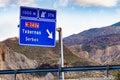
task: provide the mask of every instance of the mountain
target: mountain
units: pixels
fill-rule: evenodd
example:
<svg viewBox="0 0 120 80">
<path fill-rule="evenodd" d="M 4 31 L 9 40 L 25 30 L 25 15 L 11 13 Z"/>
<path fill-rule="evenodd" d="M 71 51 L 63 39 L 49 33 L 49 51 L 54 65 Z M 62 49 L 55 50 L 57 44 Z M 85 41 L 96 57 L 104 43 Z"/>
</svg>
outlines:
<svg viewBox="0 0 120 80">
<path fill-rule="evenodd" d="M 2 42 L 5 44 L 5 45 L 15 52 L 19 53 L 24 55 L 30 59 L 37 61 L 37 63 L 41 64 L 45 63 L 53 65 L 56 64 L 58 64 L 59 50 L 58 42 L 55 47 L 43 47 L 27 46 L 20 46 L 18 43 L 18 38 L 10 38 Z M 64 63 L 65 63 L 69 66 L 74 66 L 73 64 L 77 62 L 81 63 L 83 61 L 89 64 L 87 64 L 88 65 L 95 64 L 89 61 L 90 60 L 85 60 L 81 57 L 79 57 L 73 53 L 64 45 L 63 49 L 64 53 L 63 51 L 64 55 Z M 84 64 L 79 64 L 78 66 L 86 65 L 86 64 L 82 63 Z"/>
<path fill-rule="evenodd" d="M 58 67 L 58 63 L 59 49 L 58 42 L 57 44 L 54 48 L 48 47 L 43 47 L 27 46 L 20 46 L 18 43 L 18 38 L 14 37 L 15 38 L 10 38 L 5 40 L 1 42 L 0 43 L 0 70 L 18 69 L 22 69 L 37 68 L 43 68 L 47 67 L 45 68 L 52 67 Z M 68 67 L 73 66 L 84 66 L 97 65 L 101 65 L 99 64 L 94 62 L 81 57 L 70 51 L 68 47 L 64 45 L 64 52 L 63 50 L 64 54 L 64 59 L 65 67 L 70 66 Z M 48 78 L 53 78 L 50 80 L 53 80 L 54 76 L 57 76 L 54 74 L 49 73 L 47 74 L 23 74 L 17 75 L 17 79 L 20 80 L 26 79 L 27 80 L 33 80 L 34 77 L 34 80 L 48 80 Z M 3 80 L 13 80 L 14 77 L 6 75 L 4 76 L 0 76 L 0 79 Z M 75 76 L 71 73 L 68 73 L 68 75 L 66 72 L 66 75 L 71 76 Z"/>
<path fill-rule="evenodd" d="M 110 25 L 115 27 L 120 26 L 120 22 L 117 22 L 117 23 Z"/>
<path fill-rule="evenodd" d="M 100 28 L 94 28 L 78 33 L 79 34 L 74 34 L 63 39 L 64 43 L 64 44 L 70 48 L 70 50 L 80 56 L 86 57 L 87 55 L 87 58 L 93 60 L 102 64 L 114 64 L 115 62 L 119 62 L 115 64 L 120 64 L 119 59 L 120 61 L 120 53 L 119 55 L 120 51 L 120 22 L 117 23 L 113 24 L 112 25 Z"/>
<path fill-rule="evenodd" d="M 38 64 L 34 61 L 30 59 L 29 59 L 25 56 L 22 54 L 18 54 L 20 53 L 15 52 L 8 47 L 3 43 L 0 42 L 0 70 L 4 70 L 15 69 L 25 69 L 29 68 L 27 69 L 31 68 L 35 68 Z M 30 80 L 31 79 L 32 80 L 33 79 L 32 75 L 28 74 L 29 75 L 22 74 L 21 75 L 17 75 L 17 79 L 20 80 L 24 80 L 22 79 L 26 78 L 26 80 Z M 0 80 L 14 80 L 14 77 L 10 75 L 1 75 L 0 78 Z M 36 78 L 38 79 L 37 76 Z"/>
<path fill-rule="evenodd" d="M 77 34 L 74 34 L 65 38 L 64 39 L 64 43 L 68 46 L 76 45 L 81 44 L 87 44 L 89 40 L 90 41 L 92 39 L 96 38 L 97 36 L 97 38 L 101 36 L 106 36 L 115 34 L 113 35 L 118 34 L 120 34 L 120 22 L 119 22 L 117 23 L 116 23 L 112 25 L 100 28 L 94 28 L 87 30 L 84 31 Z"/>
<path fill-rule="evenodd" d="M 87 30 L 77 34 L 74 34 L 65 38 L 64 39 L 64 47 L 63 45 L 64 51 L 63 50 L 64 55 L 64 61 L 65 67 L 70 66 L 68 67 L 75 66 L 80 66 L 101 65 L 116 64 L 114 65 L 120 64 L 120 22 L 119 22 L 112 25 L 100 28 L 95 28 Z M 0 68 L 1 70 L 8 69 L 21 69 L 32 68 L 51 67 L 58 67 L 59 53 L 59 47 L 57 42 L 56 45 L 57 46 L 50 48 L 52 47 L 44 47 L 26 46 L 22 46 L 18 44 L 18 38 L 14 37 L 15 38 L 10 38 L 0 42 Z M 54 77 L 53 74 L 43 75 L 46 76 L 46 77 L 41 78 L 41 76 L 32 77 L 34 76 L 32 74 L 24 75 L 25 74 L 16 76 L 20 80 L 26 78 L 26 80 L 32 80 L 33 77 L 35 79 L 33 80 L 46 80 L 47 77 L 47 76 L 52 78 Z M 9 76 L 0 76 L 0 79 L 3 80 L 7 79 L 8 80 L 13 80 L 13 77 Z M 69 73 L 71 74 L 66 74 L 72 76 L 73 74 Z M 46 65 L 48 66 L 45 66 Z M 49 75 L 51 76 L 48 76 Z"/>
</svg>

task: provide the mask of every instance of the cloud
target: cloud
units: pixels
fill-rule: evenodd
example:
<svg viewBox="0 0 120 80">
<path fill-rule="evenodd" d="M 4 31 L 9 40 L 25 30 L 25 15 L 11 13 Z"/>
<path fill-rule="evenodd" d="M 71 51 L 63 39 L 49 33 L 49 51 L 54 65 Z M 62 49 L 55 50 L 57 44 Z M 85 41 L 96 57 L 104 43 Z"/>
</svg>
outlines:
<svg viewBox="0 0 120 80">
<path fill-rule="evenodd" d="M 60 6 L 64 7 L 68 5 L 69 1 L 70 0 L 56 0 L 55 4 L 54 2 L 54 7 L 56 8 Z"/>
<path fill-rule="evenodd" d="M 71 0 L 71 2 L 75 3 L 81 6 L 97 6 L 110 7 L 116 6 L 118 2 L 118 0 Z"/>
<path fill-rule="evenodd" d="M 116 9 L 116 13 L 120 15 L 120 9 Z"/>
<path fill-rule="evenodd" d="M 34 5 L 35 4 L 35 0 L 17 0 L 19 5 Z"/>
<path fill-rule="evenodd" d="M 37 0 L 0 0 L 0 8 L 5 7 L 6 7 L 10 6 L 8 7 L 13 6 L 25 6 L 32 5 L 30 6 L 35 5 L 35 2 Z"/>
<path fill-rule="evenodd" d="M 69 3 L 72 4 L 76 4 L 82 6 L 98 6 L 107 7 L 111 7 L 116 6 L 119 0 L 56 0 L 56 3 L 55 1 L 54 6 L 55 8 L 60 7 L 66 7 Z"/>
<path fill-rule="evenodd" d="M 10 0 L 0 0 L 0 7 L 4 7 L 9 4 Z"/>
</svg>

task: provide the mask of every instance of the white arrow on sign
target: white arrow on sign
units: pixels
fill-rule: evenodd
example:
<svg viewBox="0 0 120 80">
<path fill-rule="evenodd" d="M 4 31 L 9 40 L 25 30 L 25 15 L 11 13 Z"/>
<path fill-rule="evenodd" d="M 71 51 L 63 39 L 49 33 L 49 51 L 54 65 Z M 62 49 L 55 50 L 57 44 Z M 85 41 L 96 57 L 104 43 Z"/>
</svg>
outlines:
<svg viewBox="0 0 120 80">
<path fill-rule="evenodd" d="M 47 29 L 46 31 L 48 34 L 49 35 L 48 38 L 53 39 L 53 37 L 52 32 L 51 32 Z"/>
</svg>

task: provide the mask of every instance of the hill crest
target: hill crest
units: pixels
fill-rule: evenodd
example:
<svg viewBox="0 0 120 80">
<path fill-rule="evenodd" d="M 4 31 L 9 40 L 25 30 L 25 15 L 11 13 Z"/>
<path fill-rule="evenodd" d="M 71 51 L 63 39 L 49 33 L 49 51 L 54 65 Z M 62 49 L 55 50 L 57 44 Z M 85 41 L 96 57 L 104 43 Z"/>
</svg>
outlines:
<svg viewBox="0 0 120 80">
<path fill-rule="evenodd" d="M 68 46 L 72 51 L 78 55 L 80 55 L 85 56 L 83 57 L 89 56 L 88 59 L 95 60 L 93 61 L 100 62 L 102 64 L 110 64 L 108 63 L 114 64 L 114 62 L 119 62 L 117 63 L 115 64 L 120 64 L 119 61 L 120 52 L 119 48 L 120 49 L 120 22 L 117 23 L 113 24 L 113 25 L 100 28 L 94 28 L 84 31 L 80 33 L 69 36 L 65 38 L 64 39 L 64 44 Z"/>
<path fill-rule="evenodd" d="M 65 37 L 63 41 L 65 45 L 70 46 L 80 44 L 85 44 L 89 42 L 90 40 L 95 38 L 104 36 L 113 35 L 113 34 L 116 35 L 120 34 L 120 22 L 114 24 L 113 25 L 100 28 L 94 28 L 87 30 L 84 31 L 77 34 L 74 34 L 70 36 L 66 37 Z"/>
</svg>

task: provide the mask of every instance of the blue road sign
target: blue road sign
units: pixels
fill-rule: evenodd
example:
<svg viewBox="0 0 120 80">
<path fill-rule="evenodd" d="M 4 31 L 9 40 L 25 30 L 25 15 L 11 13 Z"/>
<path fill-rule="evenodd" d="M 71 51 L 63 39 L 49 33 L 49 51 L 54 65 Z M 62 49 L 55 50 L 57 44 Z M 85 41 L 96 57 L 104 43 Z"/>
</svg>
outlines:
<svg viewBox="0 0 120 80">
<path fill-rule="evenodd" d="M 38 9 L 36 8 L 24 7 L 20 7 L 20 17 L 23 18 L 21 17 L 26 17 L 37 18 L 38 16 Z"/>
<path fill-rule="evenodd" d="M 56 27 L 56 10 L 41 9 L 39 8 L 23 7 L 21 7 L 20 10 L 20 35 L 19 44 L 22 45 L 40 46 L 43 46 L 54 47 L 56 42 L 55 43 L 56 39 L 55 41 Z"/>
<path fill-rule="evenodd" d="M 40 9 L 39 12 L 39 18 L 48 19 L 52 19 L 56 20 L 56 12 L 52 10 L 46 10 L 48 9 L 44 10 L 46 9 Z"/>
</svg>

